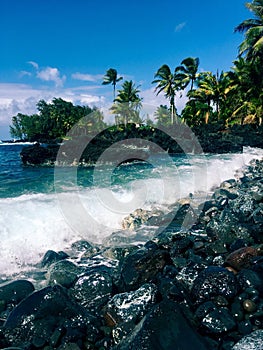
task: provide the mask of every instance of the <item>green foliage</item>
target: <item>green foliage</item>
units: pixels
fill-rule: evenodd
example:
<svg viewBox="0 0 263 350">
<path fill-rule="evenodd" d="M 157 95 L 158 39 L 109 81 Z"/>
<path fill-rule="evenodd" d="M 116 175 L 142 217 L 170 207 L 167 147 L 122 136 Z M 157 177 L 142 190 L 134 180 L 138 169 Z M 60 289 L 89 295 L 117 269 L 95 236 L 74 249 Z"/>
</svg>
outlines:
<svg viewBox="0 0 263 350">
<path fill-rule="evenodd" d="M 167 126 L 171 125 L 171 113 L 167 106 L 168 105 L 160 105 L 155 112 L 155 118 L 157 121 L 157 126 Z"/>
<path fill-rule="evenodd" d="M 250 19 L 246 19 L 235 28 L 236 32 L 244 33 L 244 41 L 240 44 L 238 58 L 233 62 L 233 66 L 230 71 L 218 73 L 208 71 L 198 72 L 199 64 L 199 58 L 188 57 L 182 60 L 180 65 L 172 71 L 167 64 L 163 64 L 156 72 L 152 83 L 156 84 L 155 91 L 157 95 L 162 93 L 169 102 L 169 107 L 161 105 L 156 110 L 154 116 L 157 126 L 172 127 L 178 127 L 179 116 L 176 108 L 177 100 L 181 96 L 184 89 L 188 99 L 180 114 L 180 120 L 192 127 L 201 127 L 205 124 L 222 125 L 226 127 L 236 124 L 244 124 L 249 123 L 261 125 L 263 116 L 263 0 L 253 0 L 245 5 L 254 16 Z M 37 103 L 38 114 L 28 115 L 20 113 L 13 117 L 10 132 L 14 138 L 23 139 L 31 141 L 62 139 L 75 124 L 74 132 L 81 135 L 88 136 L 101 130 L 107 126 L 103 121 L 103 116 L 99 109 L 86 106 L 75 106 L 70 102 L 65 101 L 60 98 L 54 98 L 51 103 L 41 100 Z M 129 128 L 128 123 L 142 124 L 143 120 L 140 115 L 142 100 L 139 95 L 140 89 L 131 81 L 124 81 L 115 98 L 116 84 L 124 78 L 118 76 L 117 69 L 109 68 L 103 78 L 102 85 L 113 85 L 114 102 L 110 110 L 115 115 L 116 129 L 123 128 Z M 145 123 L 150 127 L 154 126 L 154 121 L 147 116 Z"/>
<path fill-rule="evenodd" d="M 254 18 L 245 20 L 236 27 L 235 30 L 237 32 L 245 33 L 245 38 L 239 47 L 239 52 L 240 56 L 244 56 L 249 59 L 253 59 L 257 57 L 261 57 L 261 61 L 262 63 L 263 45 L 263 0 L 254 0 L 250 3 L 246 3 L 246 7 L 254 14 Z"/>
<path fill-rule="evenodd" d="M 115 101 L 115 96 L 116 86 L 117 82 L 121 81 L 123 79 L 122 77 L 118 77 L 117 70 L 113 68 L 111 68 L 107 70 L 102 83 L 104 85 L 112 84 L 113 86 L 113 97 Z"/>
<path fill-rule="evenodd" d="M 142 104 L 141 105 L 142 98 L 139 97 L 140 90 L 135 85 L 132 81 L 125 81 L 122 86 L 122 89 L 118 90 L 118 94 L 111 109 L 113 114 L 114 112 L 117 123 L 122 123 L 126 125 L 129 123 L 142 123 L 140 116 L 140 111 Z"/>
<path fill-rule="evenodd" d="M 181 82 L 177 79 L 176 74 L 172 74 L 170 67 L 164 63 L 157 71 L 154 76 L 155 79 L 151 82 L 158 85 L 154 88 L 157 93 L 157 95 L 163 92 L 165 97 L 170 101 L 171 120 L 171 124 L 173 124 L 174 123 L 176 114 L 177 114 L 175 104 L 175 98 L 176 92 L 180 90 L 181 88 Z"/>
<path fill-rule="evenodd" d="M 12 124 L 10 127 L 11 136 L 15 138 L 31 141 L 43 141 L 58 140 L 62 139 L 73 126 L 77 124 L 77 129 L 84 134 L 88 134 L 94 132 L 103 126 L 103 116 L 100 111 L 96 108 L 91 109 L 89 106 L 75 106 L 71 103 L 60 98 L 54 98 L 50 104 L 41 99 L 37 104 L 38 114 L 26 115 L 19 113 L 12 118 Z"/>
</svg>

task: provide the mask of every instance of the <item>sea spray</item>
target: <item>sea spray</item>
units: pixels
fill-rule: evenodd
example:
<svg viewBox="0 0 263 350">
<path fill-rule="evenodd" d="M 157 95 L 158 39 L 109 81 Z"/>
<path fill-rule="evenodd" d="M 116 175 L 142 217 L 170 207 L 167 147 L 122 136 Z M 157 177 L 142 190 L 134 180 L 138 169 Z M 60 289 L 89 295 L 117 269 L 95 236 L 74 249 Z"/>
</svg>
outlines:
<svg viewBox="0 0 263 350">
<path fill-rule="evenodd" d="M 168 167 L 161 160 L 159 166 L 151 167 L 143 166 L 137 163 L 122 166 L 121 173 L 113 179 L 113 185 L 106 188 L 102 183 L 100 187 L 91 186 L 92 180 L 90 169 L 87 173 L 87 187 L 84 180 L 76 187 L 59 188 L 66 202 L 72 201 L 72 197 L 76 196 L 82 203 L 84 212 L 92 218 L 92 222 L 95 226 L 93 230 L 86 220 L 81 220 L 76 210 L 74 214 L 79 227 L 73 227 L 61 209 L 61 204 L 57 193 L 39 193 L 23 194 L 23 183 L 21 183 L 21 193 L 18 197 L 0 198 L 0 226 L 1 238 L 0 247 L 1 251 L 0 270 L 1 275 L 8 275 L 28 269 L 35 264 L 39 262 L 41 258 L 48 249 L 59 250 L 66 250 L 75 240 L 84 239 L 99 243 L 113 232 L 121 228 L 121 222 L 128 212 L 125 206 L 131 202 L 148 210 L 155 208 L 166 209 L 177 200 L 199 192 L 209 194 L 212 188 L 219 185 L 222 181 L 237 176 L 237 170 L 245 166 L 253 158 L 262 158 L 263 153 L 261 149 L 245 148 L 243 154 L 201 155 L 193 155 L 173 157 L 173 163 Z M 124 210 L 115 212 L 101 201 L 105 196 L 105 192 L 111 191 L 116 200 L 123 206 Z M 42 189 L 46 168 L 36 168 L 39 172 L 39 185 Z M 138 209 L 134 205 L 129 210 Z M 163 186 L 167 187 L 164 196 Z M 145 198 L 145 187 L 148 191 Z M 23 171 L 27 171 L 26 167 Z"/>
</svg>

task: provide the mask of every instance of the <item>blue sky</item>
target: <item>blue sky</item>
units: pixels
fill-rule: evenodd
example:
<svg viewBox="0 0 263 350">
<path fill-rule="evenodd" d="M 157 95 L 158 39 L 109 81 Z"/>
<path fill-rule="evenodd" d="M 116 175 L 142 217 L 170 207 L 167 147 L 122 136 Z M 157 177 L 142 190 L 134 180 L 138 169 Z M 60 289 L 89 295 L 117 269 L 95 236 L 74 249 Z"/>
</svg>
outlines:
<svg viewBox="0 0 263 350">
<path fill-rule="evenodd" d="M 112 86 L 101 86 L 103 76 L 108 68 L 114 68 L 126 79 L 132 79 L 140 88 L 143 102 L 158 106 L 165 101 L 162 96 L 156 97 L 153 91 L 154 87 L 151 82 L 157 69 L 166 62 L 173 70 L 185 57 L 200 57 L 200 70 L 229 70 L 237 54 L 237 49 L 242 40 L 242 35 L 234 33 L 234 29 L 242 20 L 252 17 L 242 0 L 205 0 L 201 1 L 191 0 L 186 1 L 168 0 L 136 0 L 130 1 L 106 0 L 0 0 L 0 139 L 9 138 L 8 131 L 11 117 L 19 112 L 29 114 L 34 113 L 36 104 L 41 98 L 49 101 L 54 97 L 59 97 L 77 104 L 95 105 L 104 109 L 112 102 Z M 178 102 L 179 108 L 184 102 L 181 98 Z"/>
</svg>

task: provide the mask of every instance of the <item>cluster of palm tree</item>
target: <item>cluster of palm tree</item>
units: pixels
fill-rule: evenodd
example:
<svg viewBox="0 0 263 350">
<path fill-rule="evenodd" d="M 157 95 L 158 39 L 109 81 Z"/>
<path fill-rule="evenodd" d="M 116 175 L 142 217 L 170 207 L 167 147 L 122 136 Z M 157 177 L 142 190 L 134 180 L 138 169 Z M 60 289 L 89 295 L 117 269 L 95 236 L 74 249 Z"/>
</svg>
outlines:
<svg viewBox="0 0 263 350">
<path fill-rule="evenodd" d="M 158 96 L 161 92 L 169 102 L 169 107 L 161 105 L 154 114 L 158 124 L 169 125 L 185 121 L 190 126 L 219 122 L 227 126 L 234 124 L 254 123 L 261 124 L 263 115 L 263 0 L 252 0 L 251 4 L 246 2 L 246 6 L 255 16 L 251 19 L 245 20 L 235 28 L 235 32 L 244 33 L 244 39 L 239 48 L 239 54 L 230 71 L 213 73 L 209 71 L 199 72 L 199 58 L 187 57 L 173 70 L 166 64 L 162 65 L 156 72 L 152 83 L 156 84 L 155 91 Z M 105 74 L 103 84 L 112 84 L 114 88 L 114 103 L 110 110 L 115 114 L 116 122 L 126 123 L 131 122 L 138 123 L 142 121 L 139 114 L 142 100 L 139 96 L 140 89 L 131 81 L 124 82 L 116 97 L 115 93 L 116 85 L 123 77 L 118 77 L 117 71 L 111 67 Z M 176 106 L 176 100 L 183 96 L 183 92 L 187 97 L 187 101 L 179 116 Z"/>
<path fill-rule="evenodd" d="M 142 106 L 142 99 L 139 95 L 139 86 L 136 87 L 134 82 L 132 80 L 128 81 L 124 81 L 122 85 L 122 89 L 118 90 L 118 94 L 116 98 L 116 84 L 124 78 L 122 77 L 118 77 L 117 70 L 112 68 L 107 70 L 102 83 L 103 85 L 112 84 L 113 86 L 113 101 L 114 103 L 112 107 L 110 108 L 111 112 L 115 114 L 115 123 L 117 124 L 122 123 L 126 125 L 129 123 L 142 123 L 142 120 L 140 116 L 140 110 Z"/>
</svg>

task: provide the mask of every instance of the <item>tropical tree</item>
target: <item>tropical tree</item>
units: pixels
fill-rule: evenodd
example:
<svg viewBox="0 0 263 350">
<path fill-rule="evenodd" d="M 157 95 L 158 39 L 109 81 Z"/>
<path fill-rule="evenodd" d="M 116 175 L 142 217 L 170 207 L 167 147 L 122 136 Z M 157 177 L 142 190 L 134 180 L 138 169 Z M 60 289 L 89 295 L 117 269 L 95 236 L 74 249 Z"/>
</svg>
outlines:
<svg viewBox="0 0 263 350">
<path fill-rule="evenodd" d="M 111 68 L 107 70 L 105 75 L 104 76 L 102 84 L 105 85 L 112 84 L 113 86 L 113 100 L 115 100 L 116 88 L 116 84 L 124 78 L 122 77 L 118 77 L 117 70 L 112 68 Z"/>
<path fill-rule="evenodd" d="M 125 81 L 122 85 L 122 89 L 118 90 L 118 94 L 111 109 L 112 112 L 116 114 L 118 121 L 124 123 L 126 126 L 128 122 L 133 123 L 140 123 L 141 119 L 139 113 L 142 105 L 141 103 L 142 99 L 139 95 L 140 89 L 139 91 L 139 86 L 136 87 L 132 80 L 130 81 Z"/>
<path fill-rule="evenodd" d="M 168 65 L 164 64 L 158 70 L 155 74 L 154 77 L 156 79 L 151 82 L 157 85 L 155 89 L 155 90 L 156 91 L 158 96 L 161 92 L 164 92 L 164 96 L 169 99 L 170 104 L 171 116 L 171 124 L 173 124 L 175 119 L 176 112 L 175 101 L 176 92 L 180 90 L 181 86 L 175 76 L 171 71 L 170 67 Z"/>
<path fill-rule="evenodd" d="M 240 116 L 241 123 L 246 122 L 245 120 L 256 121 L 261 124 L 263 113 L 262 109 L 263 103 L 263 24 L 263 0 L 253 0 L 252 2 L 246 3 L 246 7 L 254 14 L 253 18 L 245 20 L 235 28 L 236 32 L 244 33 L 245 37 L 239 48 L 239 61 L 235 61 L 235 68 L 234 73 L 238 73 L 235 78 L 240 80 L 239 89 L 239 103 L 234 110 L 233 117 Z M 247 119 L 245 113 L 248 113 Z M 243 69 L 240 71 L 240 67 Z"/>
<path fill-rule="evenodd" d="M 227 96 L 227 101 L 228 109 L 230 112 L 227 119 L 228 124 L 238 123 L 242 124 L 248 122 L 256 122 L 261 123 L 262 116 L 263 96 L 263 74 L 262 67 L 249 61 L 242 57 L 240 57 L 234 61 L 234 65 L 228 74 L 229 82 L 229 86 Z"/>
<path fill-rule="evenodd" d="M 182 88 L 186 88 L 190 83 L 190 91 L 193 90 L 194 83 L 196 80 L 198 75 L 197 73 L 199 65 L 199 58 L 195 58 L 189 57 L 187 58 L 186 58 L 182 61 L 180 66 L 176 67 L 175 71 L 176 77 L 177 80 L 181 80 Z"/>
<path fill-rule="evenodd" d="M 156 110 L 154 114 L 155 118 L 156 120 L 157 118 L 157 126 L 167 126 L 171 125 L 171 111 L 168 109 L 167 105 L 160 105 Z"/>
<path fill-rule="evenodd" d="M 207 124 L 210 116 L 212 112 L 212 107 L 207 104 L 205 96 L 200 94 L 199 97 L 196 93 L 196 95 L 193 95 L 193 99 L 189 99 L 186 104 L 181 113 L 181 115 L 182 121 L 186 123 L 189 127 L 198 126 L 203 124 Z"/>
<path fill-rule="evenodd" d="M 245 38 L 239 47 L 239 55 L 244 56 L 248 59 L 255 59 L 256 57 L 260 57 L 261 64 L 263 60 L 262 56 L 263 52 L 263 0 L 254 0 L 250 3 L 246 3 L 246 7 L 254 14 L 254 18 L 245 20 L 241 23 L 235 28 L 235 32 L 245 33 Z"/>
<path fill-rule="evenodd" d="M 223 111 L 223 107 L 226 101 L 229 87 L 229 79 L 227 74 L 222 71 L 219 75 L 218 71 L 215 75 L 211 72 L 204 72 L 199 74 L 197 81 L 197 89 L 190 92 L 189 91 L 189 95 L 193 98 L 203 102 L 205 101 L 209 107 L 212 107 L 215 109 L 215 113 L 218 119 L 222 118 Z M 210 108 L 209 108 L 207 114 L 206 118 L 206 122 L 208 123 L 210 112 L 209 113 Z"/>
<path fill-rule="evenodd" d="M 95 108 L 92 109 L 87 106 L 75 106 L 71 103 L 60 98 L 54 98 L 50 104 L 41 99 L 37 104 L 38 114 L 26 115 L 19 113 L 12 118 L 12 124 L 10 127 L 10 132 L 12 136 L 32 141 L 40 141 L 40 142 L 49 140 L 62 139 L 72 127 L 78 123 L 82 118 L 82 127 L 89 132 L 96 131 L 98 127 L 103 121 L 103 115 Z"/>
</svg>

